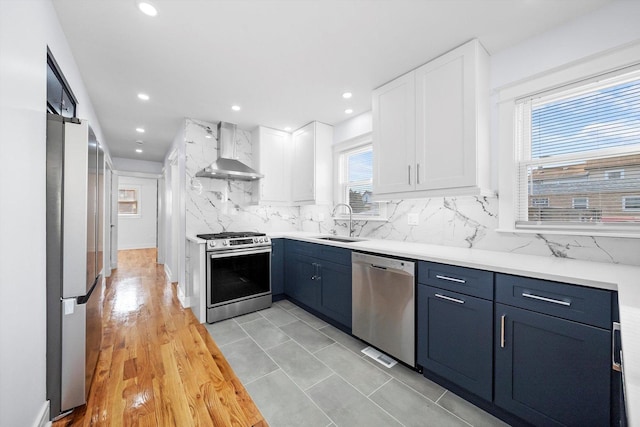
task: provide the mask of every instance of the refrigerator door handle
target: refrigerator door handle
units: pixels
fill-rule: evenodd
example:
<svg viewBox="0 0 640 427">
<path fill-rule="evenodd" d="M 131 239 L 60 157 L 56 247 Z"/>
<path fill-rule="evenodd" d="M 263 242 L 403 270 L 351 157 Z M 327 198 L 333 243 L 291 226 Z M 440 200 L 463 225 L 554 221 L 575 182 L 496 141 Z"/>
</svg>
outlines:
<svg viewBox="0 0 640 427">
<path fill-rule="evenodd" d="M 63 306 L 62 327 L 62 348 L 61 371 L 61 411 L 65 411 L 81 405 L 86 402 L 85 383 L 85 362 L 86 340 L 86 305 L 78 303 L 76 298 L 66 298 L 61 301 Z"/>
</svg>

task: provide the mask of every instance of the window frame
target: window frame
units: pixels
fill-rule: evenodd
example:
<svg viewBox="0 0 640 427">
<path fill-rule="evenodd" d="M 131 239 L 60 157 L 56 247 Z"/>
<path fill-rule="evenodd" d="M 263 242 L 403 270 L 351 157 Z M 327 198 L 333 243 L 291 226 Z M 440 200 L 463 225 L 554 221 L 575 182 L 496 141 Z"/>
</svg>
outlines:
<svg viewBox="0 0 640 427">
<path fill-rule="evenodd" d="M 532 198 L 532 206 L 539 207 L 548 207 L 550 206 L 549 199 L 548 197 L 534 197 L 536 198 Z M 540 203 L 538 202 L 542 201 L 544 202 Z"/>
<path fill-rule="evenodd" d="M 344 160 L 346 155 L 364 150 L 369 147 L 373 150 L 373 144 L 372 133 L 369 132 L 334 145 L 333 148 L 334 172 L 334 198 L 335 204 L 342 203 L 349 204 L 349 199 L 347 193 L 348 183 L 345 179 L 348 172 L 348 166 Z M 357 213 L 353 213 L 352 220 L 373 221 L 388 221 L 387 210 L 387 203 L 380 201 L 373 201 L 379 204 L 379 211 L 378 215 L 365 215 Z M 342 221 L 349 218 L 349 215 L 345 213 L 337 213 L 332 219 Z"/>
<path fill-rule="evenodd" d="M 636 208 L 627 208 L 626 203 L 627 205 L 627 199 L 630 198 L 638 199 L 640 202 L 640 195 L 628 195 L 622 197 L 622 209 L 623 211 L 640 212 L 640 207 Z"/>
<path fill-rule="evenodd" d="M 583 197 L 579 196 L 581 197 L 572 197 L 572 209 L 589 209 L 589 198 L 587 197 Z M 580 203 L 579 206 L 576 206 L 576 201 L 580 200 L 578 201 L 580 201 L 584 200 L 584 204 Z"/>
<path fill-rule="evenodd" d="M 118 184 L 118 195 L 117 199 L 118 209 L 118 218 L 141 218 L 141 186 L 137 185 L 125 184 Z M 135 214 L 123 213 L 120 212 L 120 203 L 126 203 L 129 202 L 136 202 L 136 209 L 137 209 Z M 136 196 L 134 201 L 120 201 L 120 190 L 131 191 L 135 191 Z"/>
<path fill-rule="evenodd" d="M 613 169 L 605 170 L 604 173 L 605 179 L 609 180 L 610 178 L 611 180 L 618 179 L 624 179 L 624 168 L 615 168 L 617 169 Z M 618 173 L 621 175 L 618 177 L 612 177 L 608 176 L 612 173 Z"/>
<path fill-rule="evenodd" d="M 517 114 L 518 103 L 522 98 L 542 96 L 579 87 L 589 83 L 602 80 L 603 76 L 611 77 L 640 70 L 640 42 L 635 42 L 575 61 L 519 81 L 496 88 L 498 115 L 497 119 L 498 157 L 499 170 L 498 175 L 499 198 L 498 227 L 496 232 L 524 234 L 551 234 L 640 238 L 640 231 L 637 224 L 618 224 L 614 227 L 609 227 L 599 223 L 567 225 L 545 224 L 516 227 L 517 211 L 520 194 L 517 181 L 519 170 L 517 159 L 521 158 L 520 148 L 516 142 L 516 137 L 522 129 L 523 124 Z M 559 163 L 557 157 L 554 162 Z"/>
</svg>

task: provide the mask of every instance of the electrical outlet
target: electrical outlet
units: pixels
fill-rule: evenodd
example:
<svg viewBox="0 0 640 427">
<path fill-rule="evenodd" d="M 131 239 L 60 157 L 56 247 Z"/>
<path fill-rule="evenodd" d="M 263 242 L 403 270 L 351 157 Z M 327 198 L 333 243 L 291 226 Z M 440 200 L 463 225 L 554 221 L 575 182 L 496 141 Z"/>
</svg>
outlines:
<svg viewBox="0 0 640 427">
<path fill-rule="evenodd" d="M 408 213 L 407 218 L 407 224 L 410 225 L 419 225 L 419 217 L 418 213 Z"/>
</svg>

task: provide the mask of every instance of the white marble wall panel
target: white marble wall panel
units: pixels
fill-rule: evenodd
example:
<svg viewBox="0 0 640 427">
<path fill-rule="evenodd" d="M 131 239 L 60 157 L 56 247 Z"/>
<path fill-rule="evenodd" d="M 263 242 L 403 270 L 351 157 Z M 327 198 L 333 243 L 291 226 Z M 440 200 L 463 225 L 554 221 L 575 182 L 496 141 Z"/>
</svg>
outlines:
<svg viewBox="0 0 640 427">
<path fill-rule="evenodd" d="M 428 199 L 392 200 L 387 205 L 388 221 L 354 221 L 355 236 L 370 238 L 417 242 L 564 258 L 570 258 L 601 262 L 640 265 L 640 239 L 576 236 L 501 233 L 496 231 L 498 224 L 498 197 L 436 197 Z M 271 231 L 300 231 L 329 233 L 334 229 L 338 235 L 348 235 L 346 220 L 335 221 L 331 218 L 332 206 L 251 206 L 252 182 L 195 178 L 196 173 L 217 159 L 216 124 L 187 119 L 185 132 L 187 185 L 186 204 L 186 234 L 246 230 L 266 232 Z M 250 132 L 239 130 L 236 135 L 238 157 L 243 162 L 252 165 Z M 407 225 L 408 213 L 418 213 L 419 225 Z M 214 138 L 205 138 L 207 126 L 212 129 Z"/>
<path fill-rule="evenodd" d="M 254 206 L 250 204 L 254 183 L 246 181 L 195 178 L 196 173 L 216 160 L 218 155 L 217 140 L 217 124 L 190 119 L 187 119 L 185 132 L 186 180 L 187 184 L 186 195 L 186 232 L 190 235 L 227 231 L 297 231 L 299 227 L 299 207 L 289 207 Z M 251 134 L 239 129 L 236 133 L 236 153 L 239 160 L 248 165 L 252 166 Z M 206 138 L 208 126 L 212 131 L 212 138 Z"/>
<path fill-rule="evenodd" d="M 498 222 L 498 197 L 438 197 L 427 199 L 394 200 L 387 203 L 389 221 L 355 221 L 354 235 L 359 237 L 407 241 L 491 250 L 498 251 L 611 263 L 640 265 L 640 239 L 582 236 L 548 235 L 521 233 L 517 234 L 497 232 Z M 335 229 L 338 235 L 348 235 L 346 220 L 335 221 L 329 218 L 319 225 L 314 209 L 320 212 L 325 212 L 323 207 L 306 207 L 301 214 L 303 231 L 322 231 Z M 418 213 L 419 225 L 407 225 L 407 217 L 408 213 Z"/>
</svg>

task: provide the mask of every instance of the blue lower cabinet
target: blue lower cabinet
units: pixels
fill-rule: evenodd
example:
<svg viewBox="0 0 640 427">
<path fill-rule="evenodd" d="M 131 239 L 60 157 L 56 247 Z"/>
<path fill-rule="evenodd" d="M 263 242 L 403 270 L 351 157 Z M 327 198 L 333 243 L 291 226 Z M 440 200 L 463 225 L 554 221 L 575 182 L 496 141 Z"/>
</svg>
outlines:
<svg viewBox="0 0 640 427">
<path fill-rule="evenodd" d="M 611 331 L 540 313 L 496 303 L 495 308 L 495 404 L 535 425 L 554 426 L 610 426 L 611 354 Z"/>
<path fill-rule="evenodd" d="M 284 293 L 284 239 L 272 239 L 271 266 L 271 283 L 272 295 L 276 296 Z"/>
<path fill-rule="evenodd" d="M 347 249 L 291 240 L 284 240 L 284 293 L 293 300 L 304 305 L 338 324 L 342 325 L 350 330 L 352 322 L 351 315 L 352 309 L 351 304 L 352 298 L 351 275 L 351 251 Z"/>
<path fill-rule="evenodd" d="M 320 306 L 319 311 L 350 329 L 352 324 L 352 306 L 351 265 L 347 265 L 326 261 L 318 261 L 319 266 L 321 291 Z"/>
<path fill-rule="evenodd" d="M 493 371 L 493 302 L 479 298 L 461 294 L 419 284 L 418 289 L 417 362 L 428 370 L 489 401 L 492 401 Z"/>
<path fill-rule="evenodd" d="M 305 305 L 313 309 L 318 309 L 320 297 L 320 281 L 316 280 L 318 273 L 317 264 L 314 258 L 297 253 L 287 253 L 285 264 L 286 271 L 285 274 L 285 293 L 292 298 Z"/>
</svg>

